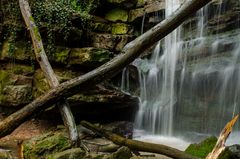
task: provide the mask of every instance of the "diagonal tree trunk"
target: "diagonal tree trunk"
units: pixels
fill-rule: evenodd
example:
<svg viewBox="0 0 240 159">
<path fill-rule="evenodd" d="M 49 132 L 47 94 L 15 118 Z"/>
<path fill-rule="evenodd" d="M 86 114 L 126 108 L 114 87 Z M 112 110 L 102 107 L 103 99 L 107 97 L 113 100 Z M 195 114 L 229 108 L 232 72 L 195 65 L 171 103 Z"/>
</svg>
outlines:
<svg viewBox="0 0 240 159">
<path fill-rule="evenodd" d="M 43 46 L 42 39 L 37 27 L 31 14 L 31 10 L 29 4 L 27 0 L 19 0 L 20 9 L 26 25 L 30 32 L 34 48 L 35 56 L 47 80 L 51 88 L 56 88 L 59 84 L 59 82 L 49 62 Z M 61 113 L 64 124 L 67 128 L 69 133 L 70 138 L 73 143 L 77 143 L 78 137 L 77 129 L 76 126 L 75 121 L 67 101 L 62 99 L 57 104 Z"/>
<path fill-rule="evenodd" d="M 212 0 L 190 0 L 192 1 L 187 1 L 171 16 L 155 26 L 151 29 L 134 40 L 126 45 L 123 49 L 120 55 L 116 56 L 115 58 L 103 65 L 82 76 L 77 77 L 71 80 L 65 82 L 41 96 L 32 102 L 3 120 L 0 123 L 0 138 L 10 133 L 24 121 L 33 114 L 50 106 L 60 99 L 64 97 L 68 97 L 77 92 L 77 88 L 81 88 L 82 91 L 86 90 L 89 86 L 94 85 L 101 82 L 106 79 L 112 77 L 141 54 L 144 50 L 153 45 L 158 41 L 163 38 L 176 28 L 190 16 L 209 2 Z"/>
</svg>

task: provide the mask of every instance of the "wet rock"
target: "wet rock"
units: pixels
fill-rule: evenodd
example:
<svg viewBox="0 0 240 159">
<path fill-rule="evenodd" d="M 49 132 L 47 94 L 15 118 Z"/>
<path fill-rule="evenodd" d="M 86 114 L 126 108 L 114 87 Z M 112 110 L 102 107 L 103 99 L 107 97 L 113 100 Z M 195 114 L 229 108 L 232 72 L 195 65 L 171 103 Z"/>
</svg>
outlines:
<svg viewBox="0 0 240 159">
<path fill-rule="evenodd" d="M 128 18 L 128 12 L 125 10 L 118 8 L 111 10 L 105 15 L 105 19 L 106 19 L 113 22 L 127 22 Z"/>
<path fill-rule="evenodd" d="M 56 153 L 52 155 L 47 156 L 47 159 L 78 159 L 83 158 L 86 154 L 86 152 L 80 148 L 72 148 L 74 149 L 70 149 L 60 152 Z"/>
<path fill-rule="evenodd" d="M 228 149 L 232 154 L 232 158 L 230 159 L 240 159 L 240 145 L 232 145 L 227 147 Z"/>
</svg>

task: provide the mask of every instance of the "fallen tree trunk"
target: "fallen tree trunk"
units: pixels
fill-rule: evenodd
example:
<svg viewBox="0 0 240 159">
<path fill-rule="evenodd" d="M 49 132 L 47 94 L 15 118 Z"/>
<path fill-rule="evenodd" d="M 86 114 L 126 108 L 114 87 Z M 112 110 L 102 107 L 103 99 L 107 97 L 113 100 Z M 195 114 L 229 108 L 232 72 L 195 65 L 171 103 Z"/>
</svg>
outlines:
<svg viewBox="0 0 240 159">
<path fill-rule="evenodd" d="M 19 0 L 20 9 L 26 25 L 30 32 L 34 48 L 35 56 L 51 88 L 56 88 L 59 84 L 59 82 L 50 64 L 44 49 L 42 41 L 41 36 L 37 27 L 31 14 L 31 10 L 29 4 L 27 0 Z M 60 100 L 57 104 L 57 105 L 61 113 L 64 124 L 67 128 L 70 139 L 73 143 L 77 143 L 78 137 L 77 129 L 76 126 L 74 118 L 69 105 L 66 100 L 61 100 L 61 103 Z"/>
<path fill-rule="evenodd" d="M 24 121 L 33 114 L 50 106 L 60 99 L 64 97 L 68 97 L 76 93 L 78 87 L 82 90 L 86 90 L 89 86 L 94 85 L 101 82 L 106 79 L 112 77 L 141 54 L 144 50 L 153 45 L 158 41 L 163 38 L 180 25 L 185 20 L 192 14 L 212 0 L 193 0 L 186 2 L 171 16 L 155 26 L 151 29 L 125 46 L 119 55 L 114 58 L 114 59 L 84 75 L 65 82 L 61 84 L 57 87 L 49 91 L 21 109 L 11 115 L 0 122 L 0 138 L 10 133 Z"/>
<path fill-rule="evenodd" d="M 225 143 L 228 137 L 232 131 L 232 129 L 234 125 L 238 119 L 239 118 L 239 114 L 237 115 L 229 122 L 228 122 L 220 134 L 217 142 L 211 153 L 210 152 L 206 158 L 207 159 L 217 159 L 225 149 L 226 147 L 225 148 Z"/>
<path fill-rule="evenodd" d="M 81 121 L 80 124 L 85 127 L 102 136 L 114 142 L 115 144 L 123 146 L 126 146 L 133 150 L 147 152 L 162 154 L 169 157 L 176 159 L 199 159 L 199 158 L 189 155 L 182 151 L 164 145 L 158 144 L 149 143 L 125 138 L 118 135 L 105 130 L 90 123 L 85 121 Z"/>
</svg>

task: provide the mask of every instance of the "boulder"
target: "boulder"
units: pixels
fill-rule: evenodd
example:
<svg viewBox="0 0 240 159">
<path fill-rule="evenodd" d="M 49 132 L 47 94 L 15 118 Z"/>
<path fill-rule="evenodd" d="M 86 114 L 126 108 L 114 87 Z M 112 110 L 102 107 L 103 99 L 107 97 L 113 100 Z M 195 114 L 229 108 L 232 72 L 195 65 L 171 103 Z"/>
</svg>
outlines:
<svg viewBox="0 0 240 159">
<path fill-rule="evenodd" d="M 133 39 L 133 36 L 131 35 L 115 35 L 111 34 L 95 33 L 91 33 L 90 36 L 91 40 L 91 44 L 93 47 L 106 49 L 114 51 L 121 51 L 126 44 L 131 40 Z"/>
<path fill-rule="evenodd" d="M 106 19 L 112 22 L 127 22 L 128 18 L 128 12 L 125 10 L 118 8 L 114 8 L 116 9 L 113 9 L 106 13 L 105 18 Z"/>
<path fill-rule="evenodd" d="M 71 143 L 66 132 L 57 131 L 55 132 L 50 132 L 40 136 L 33 138 L 29 140 L 24 141 L 22 145 L 23 149 L 23 154 L 25 159 L 38 159 L 43 158 L 51 154 L 53 154 L 57 152 L 61 152 L 67 149 L 71 148 Z"/>
<path fill-rule="evenodd" d="M 129 11 L 129 15 L 128 22 L 132 22 L 137 19 L 137 18 L 142 17 L 146 14 L 147 14 L 160 11 L 165 9 L 165 2 L 160 1 L 157 1 L 153 2 L 144 6 L 145 7 L 134 9 Z"/>
<path fill-rule="evenodd" d="M 70 149 L 60 152 L 55 153 L 55 154 L 50 155 L 45 158 L 49 159 L 78 159 L 83 158 L 86 154 L 87 153 L 80 148 L 73 148 L 71 149 Z"/>
<path fill-rule="evenodd" d="M 2 70 L 0 70 L 0 105 L 3 106 L 19 106 L 28 103 L 32 100 L 32 87 L 33 79 L 31 75 L 29 76 L 25 76 L 20 74 L 29 73 L 32 69 L 28 67 L 23 65 L 17 65 L 13 68 L 8 65 L 10 64 L 7 64 L 2 66 Z"/>
<path fill-rule="evenodd" d="M 112 53 L 109 51 L 105 49 L 89 47 L 90 48 L 79 48 L 71 49 L 69 60 L 68 64 L 71 65 L 79 65 L 84 67 L 85 68 L 95 68 L 106 62 L 110 60 L 112 56 Z"/>
<path fill-rule="evenodd" d="M 112 23 L 111 33 L 114 34 L 127 34 L 130 30 L 130 25 L 128 25 L 124 23 L 114 23 L 113 25 Z"/>
<path fill-rule="evenodd" d="M 131 8 L 135 6 L 136 6 L 136 5 L 138 2 L 138 0 L 107 0 L 107 2 L 116 6 L 123 8 Z"/>
<path fill-rule="evenodd" d="M 0 149 L 0 159 L 13 159 L 13 157 L 10 152 L 9 150 Z"/>
<path fill-rule="evenodd" d="M 185 152 L 189 154 L 197 157 L 204 158 L 211 152 L 215 145 L 217 141 L 217 138 L 214 136 L 210 137 L 209 137 L 197 144 L 193 144 L 189 145 L 185 151 Z"/>
</svg>

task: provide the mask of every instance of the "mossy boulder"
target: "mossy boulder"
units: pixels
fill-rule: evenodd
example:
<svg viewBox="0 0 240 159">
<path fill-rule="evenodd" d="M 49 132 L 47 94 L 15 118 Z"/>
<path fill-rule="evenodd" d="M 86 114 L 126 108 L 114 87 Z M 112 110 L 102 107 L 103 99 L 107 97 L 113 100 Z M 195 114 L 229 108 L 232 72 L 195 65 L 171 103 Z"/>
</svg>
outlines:
<svg viewBox="0 0 240 159">
<path fill-rule="evenodd" d="M 13 159 L 13 157 L 10 152 L 11 151 L 3 150 L 0 149 L 0 159 Z"/>
<path fill-rule="evenodd" d="M 70 49 L 68 48 L 57 48 L 56 51 L 53 56 L 52 60 L 57 63 L 60 63 L 67 64 L 69 57 L 70 53 Z"/>
<path fill-rule="evenodd" d="M 126 34 L 124 35 L 118 35 L 103 33 L 90 33 L 91 43 L 91 44 L 93 47 L 107 49 L 113 51 L 121 51 L 126 44 L 131 40 L 133 39 L 133 36 L 131 35 Z"/>
<path fill-rule="evenodd" d="M 204 140 L 198 144 L 192 144 L 184 151 L 187 153 L 200 158 L 206 158 L 206 157 L 213 149 L 216 144 L 218 139 L 216 137 L 212 136 Z M 221 154 L 218 158 L 219 159 L 238 159 L 233 156 L 235 156 L 233 152 L 227 147 Z"/>
<path fill-rule="evenodd" d="M 111 24 L 98 22 L 94 22 L 90 24 L 90 27 L 92 31 L 102 32 L 106 33 L 110 33 L 112 29 L 112 28 Z"/>
<path fill-rule="evenodd" d="M 122 147 L 118 149 L 118 150 L 107 157 L 105 158 L 108 159 L 130 159 L 132 156 L 131 150 L 127 147 Z"/>
<path fill-rule="evenodd" d="M 128 18 L 128 11 L 118 8 L 116 8 L 111 10 L 105 15 L 105 19 L 106 19 L 113 22 L 119 22 L 117 21 L 122 22 L 127 22 Z"/>
<path fill-rule="evenodd" d="M 213 137 L 210 137 L 197 144 L 193 144 L 189 145 L 185 151 L 187 153 L 197 157 L 204 158 L 211 152 L 215 145 L 217 141 L 217 138 L 215 136 L 211 136 Z"/>
<path fill-rule="evenodd" d="M 114 23 L 116 24 L 112 24 L 112 31 L 111 29 L 112 34 L 127 34 L 129 30 L 130 26 L 124 23 Z"/>
<path fill-rule="evenodd" d="M 71 147 L 71 143 L 66 133 L 57 131 L 58 132 L 51 132 L 38 137 L 33 138 L 29 140 L 23 142 L 23 150 L 24 158 L 27 159 L 37 159 L 46 158 L 48 155 L 63 151 L 70 148 Z"/>
<path fill-rule="evenodd" d="M 74 149 L 70 149 L 60 152 L 56 153 L 52 155 L 47 156 L 47 159 L 78 159 L 83 158 L 86 154 L 86 152 L 80 148 L 72 148 Z"/>
<path fill-rule="evenodd" d="M 27 73 L 25 74 L 32 72 L 32 71 L 31 67 L 24 66 L 20 65 L 11 66 L 11 68 L 9 64 L 5 64 L 7 65 L 2 65 L 0 72 L 0 105 L 5 106 L 17 106 L 29 103 L 31 101 L 32 97 L 32 84 L 33 78 L 30 76 L 32 75 L 28 76 L 20 75 L 23 73 Z"/>
<path fill-rule="evenodd" d="M 2 51 L 0 53 L 0 59 L 2 60 L 15 59 L 21 61 L 29 61 L 34 58 L 34 54 L 31 49 L 32 48 L 26 45 L 28 44 L 24 41 L 17 41 L 13 43 L 12 43 L 8 40 L 7 40 L 3 42 Z"/>
<path fill-rule="evenodd" d="M 85 67 L 85 68 L 88 67 L 93 68 L 98 66 L 110 60 L 112 55 L 112 53 L 107 50 L 99 48 L 87 47 L 89 48 L 75 48 L 71 50 L 71 53 L 69 61 L 69 65 L 81 65 Z"/>
</svg>

